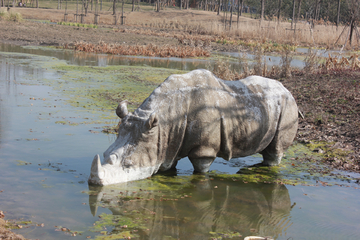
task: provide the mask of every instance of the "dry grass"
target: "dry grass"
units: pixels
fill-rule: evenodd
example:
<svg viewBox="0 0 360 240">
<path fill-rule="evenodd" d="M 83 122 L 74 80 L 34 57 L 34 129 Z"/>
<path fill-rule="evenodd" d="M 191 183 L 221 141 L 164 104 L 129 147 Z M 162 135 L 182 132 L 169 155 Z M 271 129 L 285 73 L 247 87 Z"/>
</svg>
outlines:
<svg viewBox="0 0 360 240">
<path fill-rule="evenodd" d="M 337 28 L 336 26 L 327 24 L 317 25 L 312 29 L 310 25 L 304 21 L 301 21 L 296 24 L 296 32 L 291 27 L 291 22 L 280 22 L 279 24 L 275 21 L 264 21 L 261 26 L 259 20 L 249 19 L 251 18 L 240 17 L 239 25 L 234 19 L 231 30 L 225 30 L 222 18 L 220 18 L 214 13 L 209 13 L 213 15 L 213 20 L 204 21 L 200 19 L 194 19 L 193 21 L 185 20 L 181 21 L 170 18 L 158 19 L 150 19 L 146 22 L 142 22 L 139 20 L 133 22 L 134 25 L 144 27 L 184 31 L 193 35 L 208 35 L 216 38 L 212 41 L 219 41 L 219 40 L 228 44 L 236 44 L 238 40 L 245 41 L 245 45 L 255 42 L 273 42 L 277 44 L 304 45 L 309 46 L 325 46 L 329 48 L 336 47 L 334 44 L 340 35 L 344 27 Z M 340 45 L 345 44 L 346 34 L 343 34 L 340 38 L 338 42 Z M 200 12 L 195 10 L 190 10 L 194 12 Z"/>
<path fill-rule="evenodd" d="M 125 12 L 126 20 L 126 24 L 125 28 L 130 29 L 129 26 L 141 28 L 149 34 L 157 33 L 160 31 L 163 33 L 170 32 L 182 35 L 191 35 L 195 38 L 205 37 L 212 42 L 217 42 L 221 41 L 225 44 L 239 44 L 239 41 L 243 41 L 241 44 L 252 46 L 257 42 L 265 43 L 271 41 L 270 49 L 264 51 L 271 51 L 279 44 L 284 44 L 308 46 L 325 46 L 329 48 L 338 47 L 344 44 L 347 36 L 347 32 L 341 36 L 338 42 L 339 46 L 334 46 L 344 27 L 338 27 L 325 23 L 317 25 L 312 29 L 309 24 L 304 21 L 299 21 L 296 25 L 296 31 L 292 30 L 290 22 L 279 22 L 272 20 L 263 21 L 261 26 L 259 20 L 244 17 L 240 17 L 239 25 L 236 21 L 236 17 L 233 17 L 232 30 L 224 29 L 223 15 L 219 16 L 214 12 L 207 12 L 199 10 L 187 10 L 167 9 L 159 13 L 152 11 Z M 23 8 L 15 8 L 24 18 L 33 19 L 49 20 L 55 22 L 64 21 L 64 10 Z M 100 24 L 114 25 L 114 17 L 111 11 L 100 11 Z M 84 18 L 84 23 L 89 24 L 94 23 L 94 11 L 90 11 Z M 68 10 L 68 17 L 67 21 L 75 21 L 75 10 Z M 120 15 L 117 14 L 118 22 L 120 22 Z M 138 30 L 139 35 L 144 33 Z"/>
<path fill-rule="evenodd" d="M 78 42 L 74 44 L 74 49 L 78 51 L 97 53 L 102 53 L 118 55 L 131 55 L 140 56 L 163 57 L 177 57 L 181 58 L 190 57 L 206 57 L 210 56 L 210 53 L 202 48 L 198 47 L 183 46 L 177 47 L 167 45 L 159 47 L 155 45 L 151 44 L 145 45 L 132 45 L 108 44 L 104 42 L 100 42 L 96 45 L 94 44 L 82 42 Z M 67 45 L 66 44 L 65 48 L 73 48 Z"/>
<path fill-rule="evenodd" d="M 10 12 L 2 10 L 1 12 L 0 10 L 0 19 L 2 19 L 8 21 L 12 21 L 19 22 L 23 21 L 23 18 L 21 14 L 17 12 L 16 13 L 11 11 Z"/>
<path fill-rule="evenodd" d="M 356 71 L 360 70 L 360 61 L 356 53 L 349 57 L 333 57 L 329 54 L 328 58 L 324 58 L 319 57 L 318 53 L 310 48 L 308 53 L 304 61 L 306 66 L 301 70 L 292 68 L 291 65 L 292 57 L 292 53 L 289 49 L 283 52 L 281 58 L 280 66 L 273 66 L 269 69 L 266 62 L 263 48 L 259 45 L 255 52 L 254 64 L 249 67 L 247 61 L 246 54 L 240 54 L 238 68 L 233 71 L 229 62 L 223 59 L 218 59 L 214 66 L 208 65 L 207 69 L 211 71 L 220 78 L 226 80 L 235 80 L 244 78 L 250 75 L 256 75 L 278 79 L 291 77 L 292 73 L 308 75 L 319 74 L 337 71 L 341 72 L 346 71 Z"/>
</svg>

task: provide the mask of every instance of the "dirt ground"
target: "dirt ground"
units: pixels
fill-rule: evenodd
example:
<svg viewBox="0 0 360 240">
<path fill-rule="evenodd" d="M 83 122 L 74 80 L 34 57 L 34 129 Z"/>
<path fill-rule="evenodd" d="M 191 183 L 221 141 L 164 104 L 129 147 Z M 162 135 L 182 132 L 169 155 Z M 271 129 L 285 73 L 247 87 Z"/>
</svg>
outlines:
<svg viewBox="0 0 360 240">
<path fill-rule="evenodd" d="M 313 150 L 323 154 L 323 161 L 338 169 L 360 172 L 360 117 L 360 71 L 332 71 L 311 74 L 307 74 L 303 72 L 295 72 L 291 78 L 280 79 L 283 83 L 293 94 L 305 118 L 299 120 L 299 128 L 297 140 L 306 143 L 313 143 L 319 141 L 326 142 Z M 180 46 L 180 41 L 170 35 L 177 33 L 177 29 L 157 29 L 156 33 L 165 32 L 162 37 L 161 34 L 136 34 L 133 30 L 141 27 L 130 26 L 140 20 L 149 19 L 149 23 L 159 21 L 165 17 L 180 21 L 189 21 L 193 19 L 197 21 L 221 21 L 217 13 L 193 11 L 187 10 L 182 12 L 172 11 L 157 13 L 153 11 L 128 13 L 126 16 L 127 26 L 111 25 L 114 20 L 111 14 L 102 14 L 99 29 L 58 25 L 50 23 L 63 21 L 64 11 L 60 10 L 16 8 L 14 11 L 21 13 L 25 19 L 49 20 L 51 22 L 45 23 L 33 21 L 16 22 L 0 20 L 0 43 L 23 45 L 65 46 L 81 41 L 96 44 L 102 41 L 109 44 L 114 43 L 133 45 L 144 45 L 152 43 L 161 46 L 165 45 Z M 0 239 L 24 239 L 3 228 L 4 221 L 0 218 Z M 237 46 L 212 43 L 210 51 L 238 51 Z M 92 23 L 94 15 L 89 15 L 84 21 Z M 69 17 L 73 18 L 72 12 Z M 141 28 L 146 30 L 146 26 Z"/>
<path fill-rule="evenodd" d="M 194 11 L 188 10 L 182 11 L 171 10 L 159 13 L 152 11 L 127 13 L 127 25 L 114 25 L 113 16 L 107 13 L 104 13 L 97 29 L 81 27 L 67 26 L 55 24 L 57 22 L 63 21 L 64 10 L 21 8 L 10 9 L 11 12 L 20 12 L 26 21 L 18 22 L 6 21 L 6 24 L 0 24 L 0 41 L 4 43 L 20 45 L 62 46 L 76 42 L 84 42 L 96 44 L 101 41 L 110 44 L 139 45 L 154 44 L 158 46 L 168 45 L 175 46 L 180 46 L 179 40 L 173 37 L 176 34 L 183 33 L 174 27 L 165 29 L 149 27 L 153 25 L 160 23 L 162 18 L 171 19 L 175 22 L 204 22 L 209 21 L 216 22 L 222 20 L 215 12 Z M 210 51 L 238 51 L 238 46 L 223 44 L 213 44 L 212 42 Z M 88 18 L 85 23 L 93 23 L 93 14 L 88 14 Z M 185 34 L 190 34 L 188 29 Z M 144 34 L 135 33 L 140 31 Z M 48 23 L 40 22 L 42 20 Z"/>
</svg>

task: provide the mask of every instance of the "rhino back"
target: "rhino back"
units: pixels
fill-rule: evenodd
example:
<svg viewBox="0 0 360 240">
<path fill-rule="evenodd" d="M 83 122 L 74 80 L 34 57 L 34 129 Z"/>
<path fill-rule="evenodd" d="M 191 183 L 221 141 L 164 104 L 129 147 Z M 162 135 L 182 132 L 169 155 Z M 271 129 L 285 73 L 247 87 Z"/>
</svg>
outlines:
<svg viewBox="0 0 360 240">
<path fill-rule="evenodd" d="M 158 149 L 159 147 L 159 157 L 163 159 L 165 168 L 169 167 L 175 159 L 187 156 L 191 153 L 206 157 L 217 156 L 227 159 L 249 155 L 260 151 L 268 145 L 274 136 L 284 101 L 289 101 L 289 94 L 292 99 L 291 94 L 277 81 L 257 76 L 253 76 L 239 81 L 225 81 L 216 77 L 210 72 L 206 70 L 196 70 L 186 74 L 176 75 L 171 75 L 157 88 L 153 92 L 135 112 L 136 115 L 147 117 L 153 112 L 158 112 L 160 126 Z"/>
</svg>

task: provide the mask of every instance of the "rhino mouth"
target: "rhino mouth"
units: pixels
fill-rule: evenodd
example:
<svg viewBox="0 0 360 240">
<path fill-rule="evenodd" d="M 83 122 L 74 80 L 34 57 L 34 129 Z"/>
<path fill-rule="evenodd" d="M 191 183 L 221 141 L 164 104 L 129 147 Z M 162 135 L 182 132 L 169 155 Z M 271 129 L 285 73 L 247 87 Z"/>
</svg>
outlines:
<svg viewBox="0 0 360 240">
<path fill-rule="evenodd" d="M 119 159 L 117 154 L 111 154 L 103 165 L 101 163 L 100 157 L 97 153 L 94 158 L 92 162 L 90 176 L 87 182 L 91 185 L 98 185 L 103 186 L 113 184 L 122 183 L 130 181 L 144 179 L 149 177 L 155 173 L 159 169 L 159 165 L 142 167 L 135 167 L 131 165 L 127 166 L 125 165 L 119 164 Z"/>
</svg>

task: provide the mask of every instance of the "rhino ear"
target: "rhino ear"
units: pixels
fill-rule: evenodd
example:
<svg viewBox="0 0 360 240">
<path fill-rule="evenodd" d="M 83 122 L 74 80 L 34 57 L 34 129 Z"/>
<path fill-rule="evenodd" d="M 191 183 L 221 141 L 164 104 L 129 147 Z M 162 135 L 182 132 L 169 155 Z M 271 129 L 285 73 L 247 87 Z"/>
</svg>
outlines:
<svg viewBox="0 0 360 240">
<path fill-rule="evenodd" d="M 117 108 L 116 109 L 116 113 L 118 117 L 122 119 L 123 118 L 127 115 L 128 115 L 128 112 L 127 107 L 128 101 L 126 100 L 121 102 L 120 102 Z"/>
<path fill-rule="evenodd" d="M 149 130 L 158 125 L 159 121 L 157 114 L 154 111 L 150 116 L 148 120 L 147 120 L 145 124 L 146 126 Z"/>
</svg>

